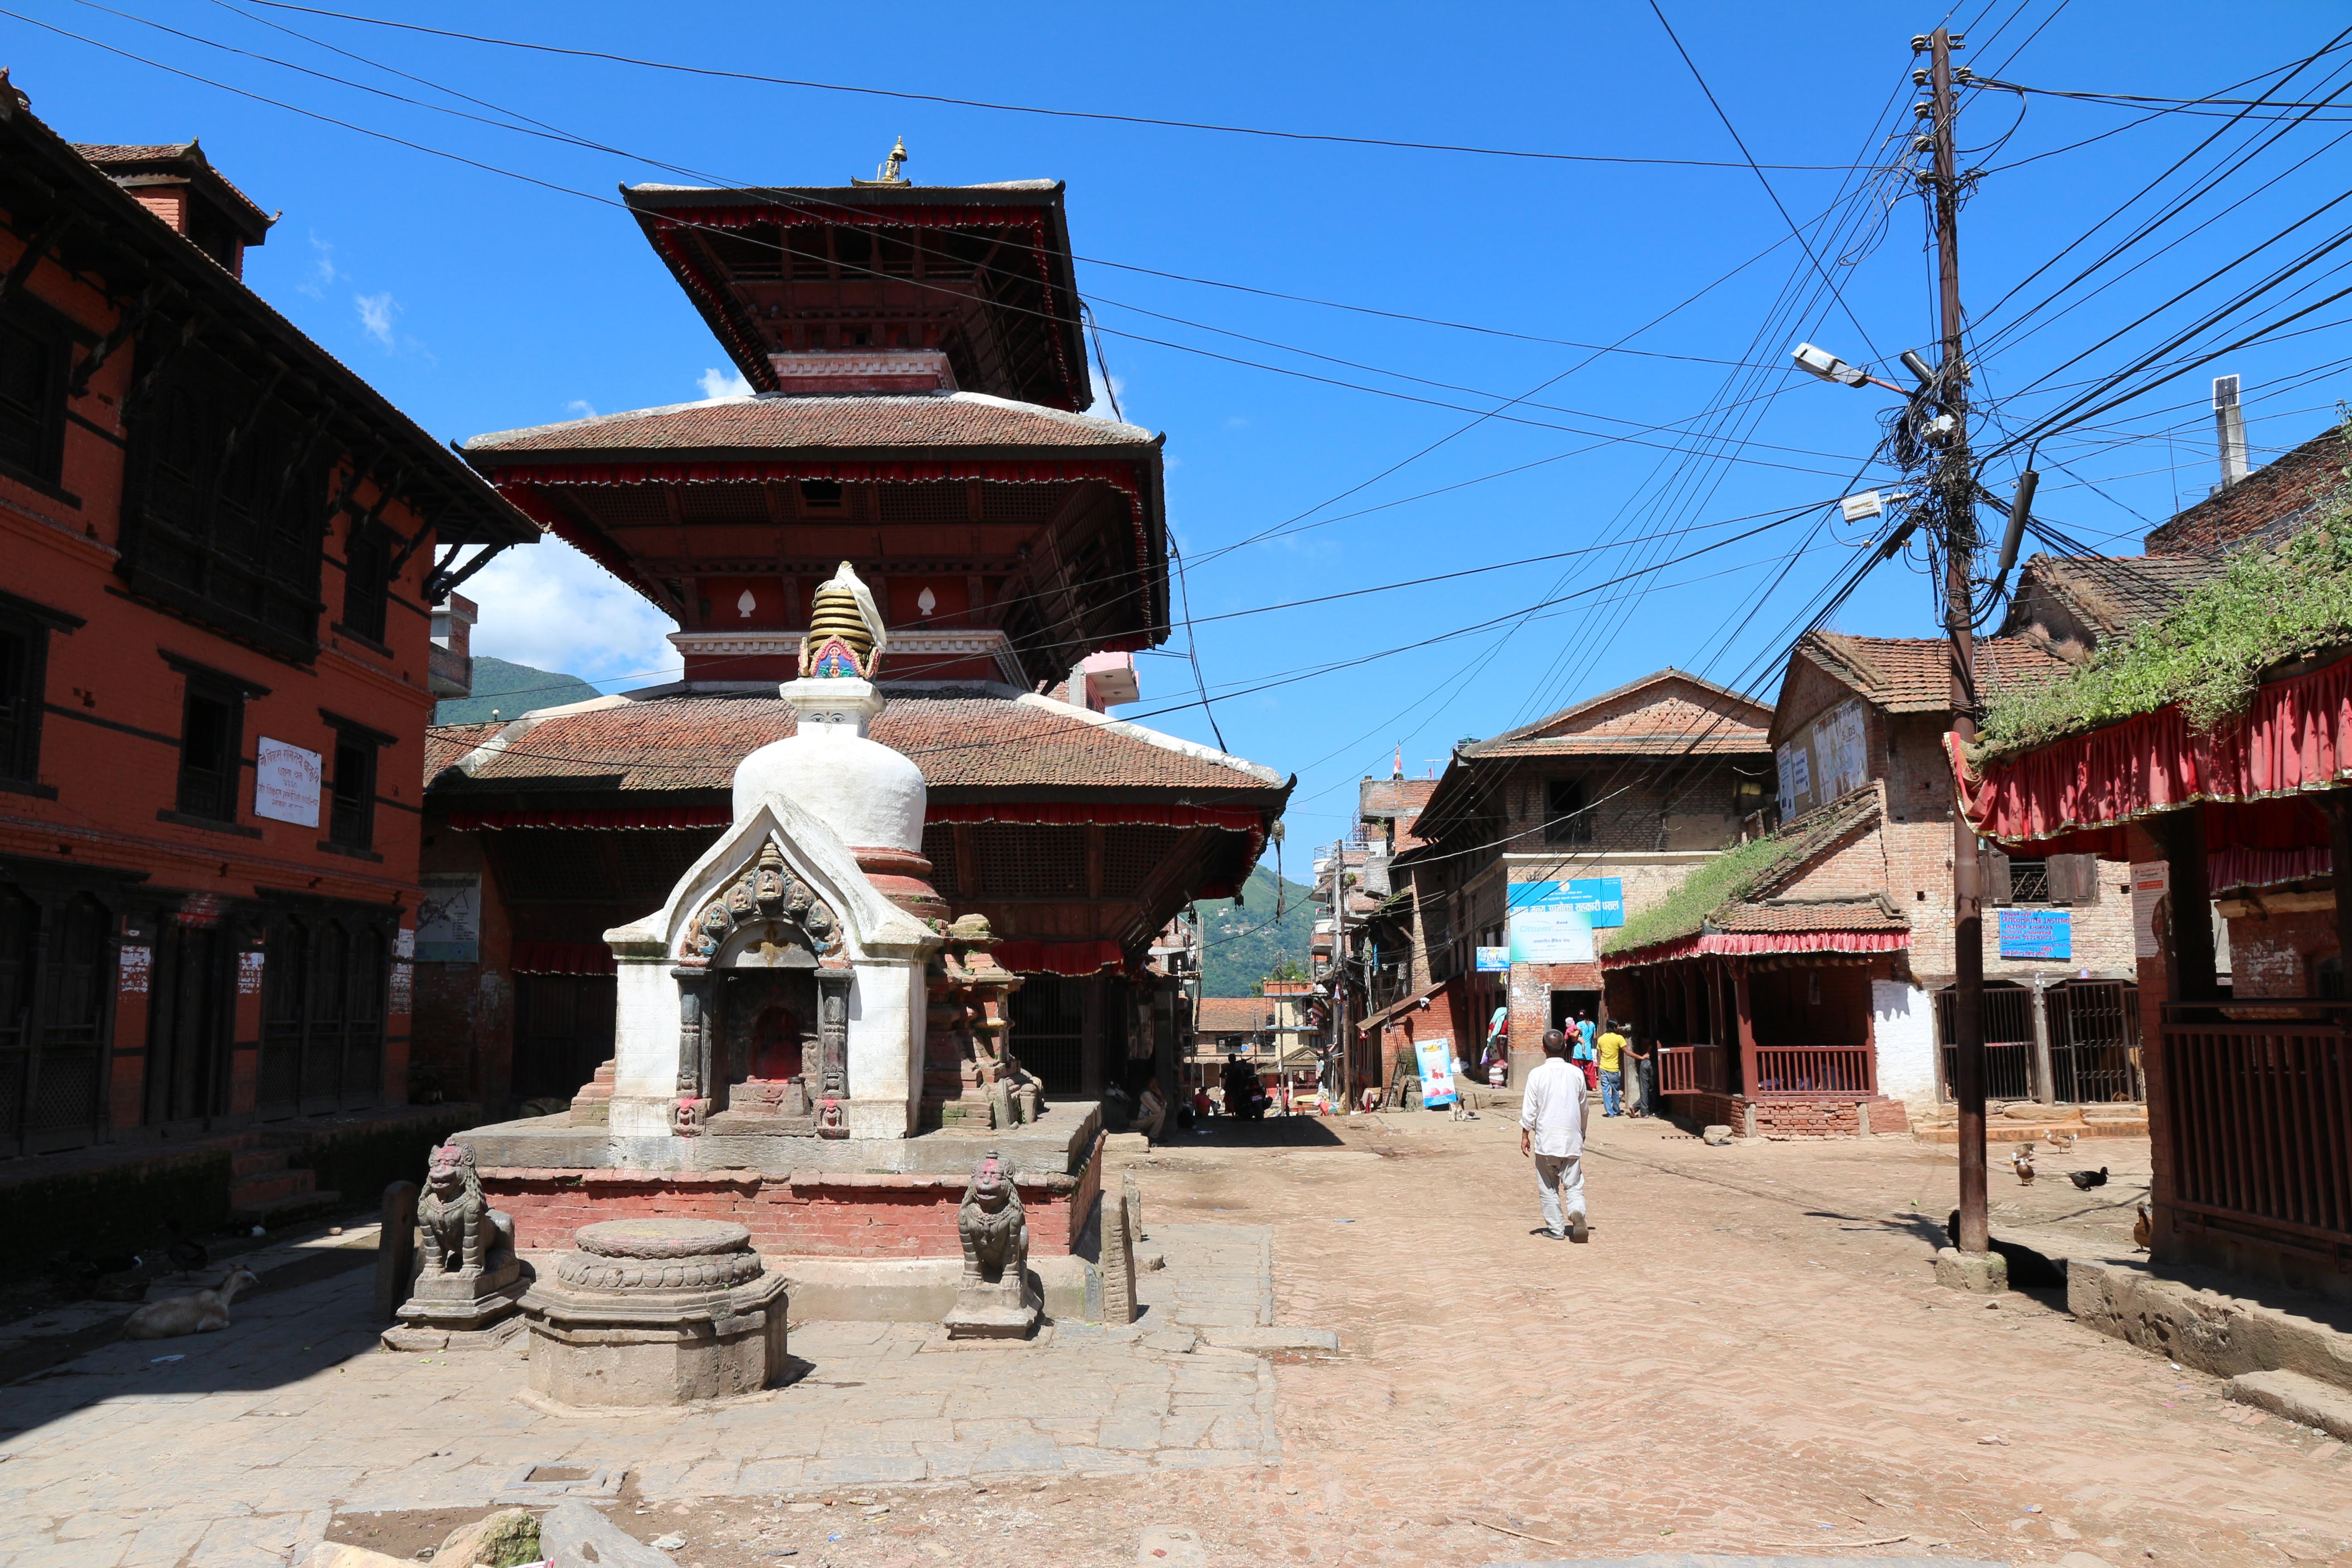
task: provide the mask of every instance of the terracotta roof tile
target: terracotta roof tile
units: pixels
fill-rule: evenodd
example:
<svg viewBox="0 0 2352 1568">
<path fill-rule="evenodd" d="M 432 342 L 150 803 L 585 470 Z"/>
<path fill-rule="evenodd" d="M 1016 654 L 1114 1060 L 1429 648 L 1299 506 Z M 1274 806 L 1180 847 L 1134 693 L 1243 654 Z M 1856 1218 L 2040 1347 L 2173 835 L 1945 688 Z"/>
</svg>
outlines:
<svg viewBox="0 0 2352 1568">
<path fill-rule="evenodd" d="M 1053 448 L 1150 448 L 1156 437 L 1139 426 L 978 394 L 961 392 L 872 395 L 755 395 L 672 405 L 481 435 L 463 444 L 468 457 L 604 452 L 917 448 L 948 446 Z"/>
<path fill-rule="evenodd" d="M 1195 1033 L 1214 1035 L 1260 1032 L 1273 1027 L 1276 1006 L 1270 999 L 1255 997 L 1202 997 L 1195 1011 Z"/>
<path fill-rule="evenodd" d="M 1164 746 L 1055 705 L 993 696 L 894 695 L 872 726 L 873 737 L 914 759 L 933 790 L 1048 788 L 1260 791 L 1277 798 L 1286 787 L 1238 763 Z M 443 777 L 443 790 L 509 787 L 635 792 L 726 789 L 740 759 L 754 748 L 795 733 L 797 714 L 781 698 L 688 693 L 550 714 L 476 772 L 469 782 Z M 499 727 L 462 726 L 473 738 L 450 742 L 461 755 Z"/>
<path fill-rule="evenodd" d="M 427 785 L 441 772 L 488 740 L 505 726 L 503 721 L 487 721 L 478 723 L 428 727 L 425 741 L 423 777 Z"/>
<path fill-rule="evenodd" d="M 2036 554 L 2021 569 L 2009 624 L 2020 625 L 2035 598 L 2044 594 L 2061 603 L 2103 640 L 2165 615 L 2195 587 L 2220 575 L 2227 564 L 2220 557 L 2181 554 L 2126 557 L 2057 557 Z"/>
<path fill-rule="evenodd" d="M 1638 752 L 1655 751 L 1710 754 L 1727 752 L 1769 752 L 1770 707 L 1696 675 L 1668 668 L 1586 699 L 1530 723 L 1462 748 L 1463 754 L 1474 758 Z"/>
<path fill-rule="evenodd" d="M 1360 816 L 1366 818 L 1380 818 L 1414 816 L 1425 805 L 1437 786 L 1437 779 L 1388 779 L 1366 778 L 1360 784 Z"/>
<path fill-rule="evenodd" d="M 1948 653 L 1946 639 L 1867 637 L 1816 631 L 1800 639 L 1798 649 L 1877 706 L 1893 712 L 1947 711 L 1950 709 Z M 2013 637 L 1979 637 L 1975 645 L 1980 694 L 1988 700 L 2002 691 L 2045 684 L 2074 668 L 2029 639 Z"/>
<path fill-rule="evenodd" d="M 2155 554 L 2215 554 L 2253 542 L 2280 541 L 2301 528 L 2344 484 L 2343 468 L 2351 455 L 2337 427 L 2331 426 L 2233 485 L 2182 510 L 2145 537 L 2145 549 Z"/>
<path fill-rule="evenodd" d="M 1717 911 L 1707 923 L 1716 930 L 1735 933 L 1878 931 L 1908 930 L 1907 922 L 1875 898 L 1861 899 L 1798 903 L 1759 903 L 1735 902 Z"/>
</svg>

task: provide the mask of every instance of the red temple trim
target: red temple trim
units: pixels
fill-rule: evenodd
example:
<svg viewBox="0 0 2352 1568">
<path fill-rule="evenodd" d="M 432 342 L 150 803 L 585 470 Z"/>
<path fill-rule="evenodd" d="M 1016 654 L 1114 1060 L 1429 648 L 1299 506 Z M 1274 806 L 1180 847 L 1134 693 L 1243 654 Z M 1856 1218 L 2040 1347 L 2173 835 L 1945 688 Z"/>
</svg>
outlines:
<svg viewBox="0 0 2352 1568">
<path fill-rule="evenodd" d="M 1812 952 L 1862 953 L 1903 951 L 1910 945 L 1909 932 L 1811 931 L 1775 933 L 1702 933 L 1621 953 L 1601 954 L 1600 964 L 1603 970 L 1633 967 L 1704 955 L 1744 955 Z"/>
<path fill-rule="evenodd" d="M 2312 795 L 2352 782 L 2352 658 L 2259 688 L 2247 712 L 2204 734 L 2194 732 L 2178 707 L 2169 706 L 1973 771 L 1955 748 L 1951 750 L 1961 809 L 1981 836 L 2012 845 L 2031 845 L 2040 853 L 2089 853 L 2128 860 L 2126 825 L 2140 818 L 2201 805 L 2210 849 L 2290 850 L 2329 843 L 2328 825 Z"/>
</svg>

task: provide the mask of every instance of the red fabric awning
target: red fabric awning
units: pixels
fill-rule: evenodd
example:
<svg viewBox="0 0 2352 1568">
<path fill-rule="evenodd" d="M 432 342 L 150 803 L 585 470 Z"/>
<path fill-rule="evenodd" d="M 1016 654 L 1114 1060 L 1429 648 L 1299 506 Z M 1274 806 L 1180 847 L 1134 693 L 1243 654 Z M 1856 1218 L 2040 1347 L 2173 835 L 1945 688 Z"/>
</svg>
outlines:
<svg viewBox="0 0 2352 1568">
<path fill-rule="evenodd" d="M 2139 818 L 2202 805 L 2210 849 L 2289 850 L 2327 846 L 2328 821 L 2310 797 L 2315 792 L 2352 784 L 2352 658 L 2261 687 L 2246 712 L 2203 735 L 2192 731 L 2179 709 L 2170 706 L 1971 771 L 1948 736 L 1965 816 L 1983 837 L 2044 853 L 2093 853 L 2113 860 L 2129 858 L 2125 826 Z"/>
<path fill-rule="evenodd" d="M 1814 952 L 1865 953 L 1907 950 L 1910 939 L 1908 931 L 1808 931 L 1758 933 L 1701 933 L 1623 952 L 1601 954 L 1599 962 L 1603 969 L 1634 967 L 1702 955 L 1742 955 Z"/>
<path fill-rule="evenodd" d="M 1080 978 L 1108 969 L 1125 968 L 1125 955 L 1118 943 L 1110 941 L 1064 942 L 1014 940 L 1003 942 L 993 949 L 993 956 L 1003 967 L 1021 973 L 1046 973 Z"/>
<path fill-rule="evenodd" d="M 512 945 L 509 965 L 512 973 L 520 974 L 610 975 L 616 973 L 616 962 L 608 945 L 598 942 L 518 942 Z"/>
<path fill-rule="evenodd" d="M 1054 826 L 1147 826 L 1218 828 L 1264 838 L 1264 815 L 1255 806 L 1147 802 L 1005 802 L 932 803 L 926 811 L 926 823 L 1001 823 Z M 732 820 L 730 806 L 716 802 L 699 805 L 572 808 L 550 807 L 487 811 L 452 811 L 448 824 L 457 832 L 534 827 L 599 829 L 686 828 L 729 826 Z"/>
</svg>

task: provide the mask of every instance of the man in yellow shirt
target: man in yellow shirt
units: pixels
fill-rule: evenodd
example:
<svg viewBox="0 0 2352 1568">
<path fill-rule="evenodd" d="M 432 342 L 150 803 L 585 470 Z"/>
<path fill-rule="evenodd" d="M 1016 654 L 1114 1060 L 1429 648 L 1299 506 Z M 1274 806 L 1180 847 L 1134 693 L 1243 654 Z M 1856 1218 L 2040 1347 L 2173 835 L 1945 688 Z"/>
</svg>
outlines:
<svg viewBox="0 0 2352 1568">
<path fill-rule="evenodd" d="M 1594 1044 L 1603 1096 L 1605 1117 L 1615 1117 L 1621 1115 L 1622 1100 L 1623 1056 L 1626 1047 L 1622 1022 L 1612 1020 Z"/>
</svg>

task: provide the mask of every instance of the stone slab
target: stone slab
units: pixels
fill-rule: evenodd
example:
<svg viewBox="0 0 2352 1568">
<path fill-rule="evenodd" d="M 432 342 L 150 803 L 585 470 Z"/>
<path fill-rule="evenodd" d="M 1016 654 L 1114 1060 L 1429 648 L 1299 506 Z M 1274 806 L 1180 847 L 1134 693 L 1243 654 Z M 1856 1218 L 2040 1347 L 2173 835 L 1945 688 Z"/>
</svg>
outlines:
<svg viewBox="0 0 2352 1568">
<path fill-rule="evenodd" d="M 2068 1266 L 2068 1308 L 2079 1322 L 2189 1367 L 2226 1378 L 2247 1373 L 2289 1371 L 2345 1391 L 2352 1391 L 2352 1334 L 2337 1324 L 2288 1311 L 2153 1271 L 2152 1268 L 2074 1259 Z"/>
<path fill-rule="evenodd" d="M 1261 1325 L 1241 1326 L 1207 1326 L 1198 1330 L 1202 1342 L 1214 1348 L 1258 1352 L 1289 1350 L 1337 1351 L 1340 1346 L 1337 1331 L 1309 1328 Z"/>
<path fill-rule="evenodd" d="M 677 1568 L 674 1560 L 667 1553 L 635 1540 L 588 1504 L 568 1500 L 550 1510 L 541 1521 L 541 1550 L 553 1568 Z"/>
<path fill-rule="evenodd" d="M 1652 1554 L 1623 1558 L 1513 1560 L 1489 1563 L 1484 1568 L 1850 1568 L 1856 1559 L 1849 1557 Z M 1869 1559 L 1872 1568 L 2005 1568 L 2004 1564 L 1980 1560 L 1907 1557 Z"/>
<path fill-rule="evenodd" d="M 2231 1397 L 2295 1422 L 2325 1430 L 2336 1437 L 2352 1440 L 2352 1392 L 2293 1372 L 2271 1371 L 2238 1374 L 2230 1381 Z"/>
<path fill-rule="evenodd" d="M 793 1321 L 937 1323 L 952 1309 L 961 1273 L 961 1258 L 867 1259 L 762 1255 L 768 1268 L 788 1280 Z M 1087 1317 L 1089 1264 L 1080 1256 L 1033 1256 L 1029 1258 L 1033 1294 L 1040 1295 L 1048 1319 L 1077 1321 Z"/>
<path fill-rule="evenodd" d="M 862 1174 L 968 1174 L 976 1159 L 990 1149 L 999 1150 L 1030 1180 L 1079 1175 L 1092 1158 L 1101 1120 L 1098 1105 L 1051 1105 L 1040 1121 L 1002 1131 L 950 1125 L 913 1137 L 829 1139 L 782 1135 L 614 1136 L 603 1126 L 575 1127 L 539 1118 L 491 1124 L 454 1134 L 452 1141 L 470 1146 L 481 1169 L 610 1169 L 649 1172 L 741 1170 L 773 1177 L 808 1171 Z"/>
</svg>

